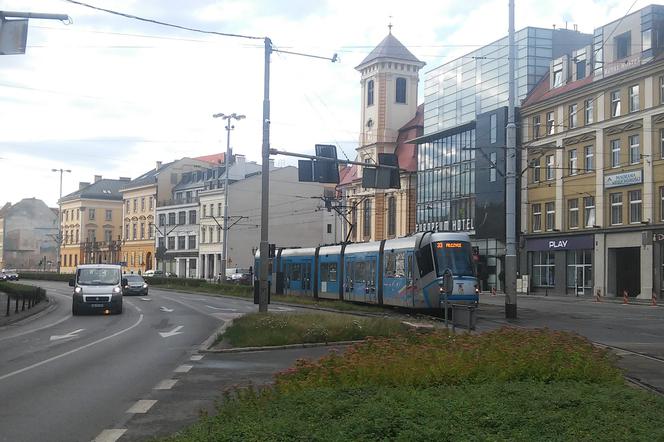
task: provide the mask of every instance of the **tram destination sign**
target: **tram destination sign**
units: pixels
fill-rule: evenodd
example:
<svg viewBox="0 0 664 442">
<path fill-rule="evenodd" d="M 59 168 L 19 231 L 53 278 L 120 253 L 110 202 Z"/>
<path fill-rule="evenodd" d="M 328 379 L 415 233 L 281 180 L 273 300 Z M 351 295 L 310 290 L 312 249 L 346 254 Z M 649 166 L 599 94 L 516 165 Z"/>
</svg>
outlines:
<svg viewBox="0 0 664 442">
<path fill-rule="evenodd" d="M 643 181 L 643 170 L 634 170 L 632 171 L 625 172 L 609 175 L 604 175 L 604 188 L 610 188 L 619 187 L 637 184 L 641 184 Z"/>
</svg>

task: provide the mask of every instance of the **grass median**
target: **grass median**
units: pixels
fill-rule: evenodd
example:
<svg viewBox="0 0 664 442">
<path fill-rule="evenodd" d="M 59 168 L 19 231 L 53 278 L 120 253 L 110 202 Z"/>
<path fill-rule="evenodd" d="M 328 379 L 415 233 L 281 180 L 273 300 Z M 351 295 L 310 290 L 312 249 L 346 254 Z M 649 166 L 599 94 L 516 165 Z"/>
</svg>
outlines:
<svg viewBox="0 0 664 442">
<path fill-rule="evenodd" d="M 225 393 L 216 415 L 203 417 L 197 424 L 166 440 L 170 441 L 293 440 L 345 441 L 352 440 L 506 440 L 525 441 L 542 440 L 563 441 L 664 440 L 664 401 L 661 397 L 627 387 L 611 353 L 594 347 L 585 339 L 569 333 L 540 330 L 502 329 L 480 335 L 450 335 L 443 331 L 423 333 L 410 332 L 387 338 L 374 338 L 338 354 L 334 353 L 317 361 L 299 361 L 295 367 L 277 375 L 273 388 L 232 390 Z"/>
<path fill-rule="evenodd" d="M 333 342 L 363 339 L 369 336 L 390 336 L 405 332 L 407 328 L 399 321 L 394 319 L 374 318 L 367 318 L 340 314 L 326 313 L 305 314 L 297 313 L 250 313 L 234 320 L 232 324 L 218 339 L 215 343 L 232 347 L 272 346 L 305 343 Z"/>
</svg>

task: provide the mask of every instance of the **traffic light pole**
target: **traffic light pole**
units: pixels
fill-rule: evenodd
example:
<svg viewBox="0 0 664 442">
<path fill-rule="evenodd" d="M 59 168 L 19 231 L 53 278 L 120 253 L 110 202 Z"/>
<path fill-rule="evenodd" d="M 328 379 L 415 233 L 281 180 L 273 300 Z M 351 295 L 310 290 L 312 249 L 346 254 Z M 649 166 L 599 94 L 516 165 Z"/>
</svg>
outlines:
<svg viewBox="0 0 664 442">
<path fill-rule="evenodd" d="M 313 155 L 310 155 L 292 152 L 278 150 L 276 149 L 270 149 L 270 154 L 275 155 L 280 155 L 303 158 L 312 160 L 333 162 L 346 165 L 356 165 L 364 167 L 373 167 L 385 169 L 395 169 L 401 171 L 408 171 L 397 166 L 379 164 L 369 164 L 361 162 L 354 161 Z"/>
<path fill-rule="evenodd" d="M 272 43 L 269 37 L 264 37 L 264 88 L 263 111 L 262 128 L 263 126 L 262 153 L 262 171 L 261 194 L 261 227 L 259 283 L 259 312 L 267 312 L 269 296 L 268 287 L 269 257 L 268 228 L 269 194 L 269 157 L 270 153 L 269 142 L 270 116 L 269 85 L 270 87 L 270 57 L 272 50 Z"/>
</svg>

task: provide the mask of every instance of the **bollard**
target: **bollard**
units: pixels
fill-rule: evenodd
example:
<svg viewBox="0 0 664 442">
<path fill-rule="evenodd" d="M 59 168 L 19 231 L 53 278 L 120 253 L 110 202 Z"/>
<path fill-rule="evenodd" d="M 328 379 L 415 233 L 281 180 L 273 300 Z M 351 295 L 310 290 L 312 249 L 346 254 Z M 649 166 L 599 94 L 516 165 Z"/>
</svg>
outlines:
<svg viewBox="0 0 664 442">
<path fill-rule="evenodd" d="M 601 289 L 597 289 L 596 293 L 596 297 L 595 302 L 602 302 L 601 295 Z"/>
<path fill-rule="evenodd" d="M 657 306 L 657 296 L 655 291 L 653 289 L 651 301 L 651 306 Z"/>
<path fill-rule="evenodd" d="M 623 305 L 629 304 L 628 295 L 628 293 L 626 289 L 623 292 Z"/>
</svg>

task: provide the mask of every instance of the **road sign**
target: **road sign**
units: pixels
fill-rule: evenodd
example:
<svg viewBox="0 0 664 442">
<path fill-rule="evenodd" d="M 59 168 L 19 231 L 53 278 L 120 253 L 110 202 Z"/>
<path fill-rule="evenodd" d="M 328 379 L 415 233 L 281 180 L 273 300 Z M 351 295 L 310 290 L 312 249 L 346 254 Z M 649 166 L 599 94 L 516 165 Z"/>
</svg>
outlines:
<svg viewBox="0 0 664 442">
<path fill-rule="evenodd" d="M 0 55 L 7 55 L 24 54 L 26 49 L 28 25 L 28 19 L 16 19 L 10 20 L 0 19 Z"/>
</svg>

